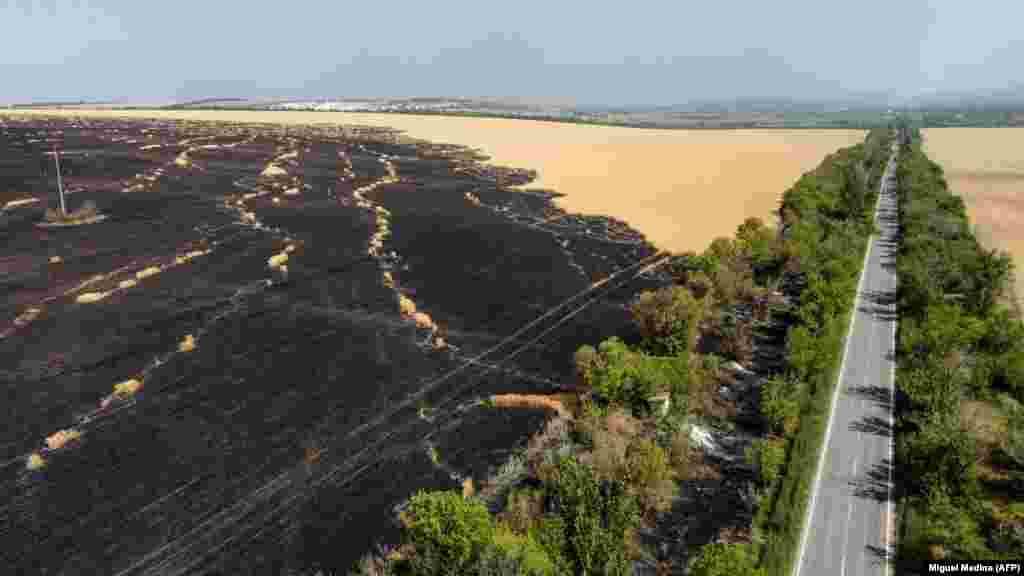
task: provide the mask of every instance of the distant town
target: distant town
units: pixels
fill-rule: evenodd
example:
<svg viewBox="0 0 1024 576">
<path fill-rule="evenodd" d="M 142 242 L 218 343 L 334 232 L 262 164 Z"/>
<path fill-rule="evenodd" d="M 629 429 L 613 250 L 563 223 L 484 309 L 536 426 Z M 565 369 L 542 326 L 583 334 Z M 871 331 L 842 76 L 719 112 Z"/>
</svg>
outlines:
<svg viewBox="0 0 1024 576">
<path fill-rule="evenodd" d="M 771 128 L 832 128 L 865 129 L 890 125 L 899 117 L 907 117 L 924 127 L 959 126 L 1003 126 L 1024 125 L 1024 100 L 989 100 L 974 98 L 925 100 L 894 107 L 880 100 L 822 101 L 750 100 L 693 102 L 683 105 L 651 107 L 587 107 L 526 98 L 405 97 L 401 98 L 321 98 L 317 99 L 215 98 L 155 104 L 96 102 L 40 102 L 8 105 L 7 108 L 95 108 L 205 110 L 258 110 L 425 114 L 526 119 L 648 128 L 710 129 Z"/>
</svg>

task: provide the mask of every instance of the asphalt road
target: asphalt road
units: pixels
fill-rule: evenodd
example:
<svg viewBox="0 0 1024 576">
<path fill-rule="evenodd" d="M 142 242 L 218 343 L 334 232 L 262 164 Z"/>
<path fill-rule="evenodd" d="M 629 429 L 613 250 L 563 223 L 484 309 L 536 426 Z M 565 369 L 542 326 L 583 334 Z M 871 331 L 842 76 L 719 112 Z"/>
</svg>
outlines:
<svg viewBox="0 0 1024 576">
<path fill-rule="evenodd" d="M 894 531 L 891 500 L 892 456 L 892 392 L 894 384 L 895 293 L 897 285 L 895 266 L 897 224 L 894 174 L 895 160 L 891 157 L 876 210 L 877 234 L 872 237 L 859 284 L 857 297 L 844 352 L 839 386 L 834 397 L 823 454 L 812 491 L 809 513 L 796 570 L 798 576 L 836 575 L 841 576 L 861 576 L 887 574 Z"/>
</svg>

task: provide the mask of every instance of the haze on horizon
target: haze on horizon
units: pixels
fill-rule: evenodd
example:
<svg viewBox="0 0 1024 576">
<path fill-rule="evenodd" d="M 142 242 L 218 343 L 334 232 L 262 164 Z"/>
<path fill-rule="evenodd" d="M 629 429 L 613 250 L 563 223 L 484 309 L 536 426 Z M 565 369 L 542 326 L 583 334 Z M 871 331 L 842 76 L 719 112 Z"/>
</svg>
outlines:
<svg viewBox="0 0 1024 576">
<path fill-rule="evenodd" d="M 593 3 L 521 1 L 504 5 L 500 11 L 486 4 L 468 1 L 364 3 L 296 2 L 269 4 L 183 0 L 170 3 L 89 0 L 36 2 L 13 0 L 0 5 L 4 34 L 0 36 L 0 103 L 67 100 L 161 102 L 217 97 L 517 96 L 550 98 L 579 105 L 670 105 L 696 100 L 747 98 L 826 100 L 871 95 L 895 104 L 917 96 L 946 92 L 985 93 L 1020 86 L 1019 62 L 1024 60 L 1024 35 L 1019 34 L 1024 4 L 1007 0 L 977 4 L 951 0 L 865 1 L 824 6 L 808 0 L 774 3 L 723 0 L 712 4 L 644 1 L 624 3 L 613 9 Z"/>
</svg>

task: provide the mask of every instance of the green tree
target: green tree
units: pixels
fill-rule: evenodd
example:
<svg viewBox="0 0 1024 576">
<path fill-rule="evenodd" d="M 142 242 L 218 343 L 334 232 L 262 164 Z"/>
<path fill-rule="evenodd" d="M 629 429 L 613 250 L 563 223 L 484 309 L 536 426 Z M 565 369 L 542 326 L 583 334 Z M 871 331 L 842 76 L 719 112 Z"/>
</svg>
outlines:
<svg viewBox="0 0 1024 576">
<path fill-rule="evenodd" d="M 638 515 L 635 502 L 620 482 L 612 481 L 602 486 L 591 468 L 570 457 L 562 459 L 558 465 L 556 479 L 549 487 L 558 511 L 558 520 L 545 522 L 541 530 L 540 539 L 553 557 L 560 558 L 568 571 L 579 576 L 623 576 L 631 573 L 631 566 L 626 553 L 625 542 L 637 525 Z"/>
<path fill-rule="evenodd" d="M 976 467 L 977 449 L 972 437 L 960 427 L 958 414 L 931 417 L 921 422 L 920 430 L 905 434 L 898 446 L 898 458 L 904 467 L 904 481 L 910 494 L 925 494 L 929 490 L 942 490 L 952 498 L 962 502 L 969 501 L 977 495 Z"/>
<path fill-rule="evenodd" d="M 464 499 L 460 493 L 453 491 L 428 492 L 420 491 L 411 498 L 406 516 L 405 537 L 415 546 L 417 553 L 414 562 L 418 575 L 464 575 L 468 566 L 477 560 L 482 552 L 493 540 L 493 528 L 487 508 L 477 501 Z"/>
</svg>

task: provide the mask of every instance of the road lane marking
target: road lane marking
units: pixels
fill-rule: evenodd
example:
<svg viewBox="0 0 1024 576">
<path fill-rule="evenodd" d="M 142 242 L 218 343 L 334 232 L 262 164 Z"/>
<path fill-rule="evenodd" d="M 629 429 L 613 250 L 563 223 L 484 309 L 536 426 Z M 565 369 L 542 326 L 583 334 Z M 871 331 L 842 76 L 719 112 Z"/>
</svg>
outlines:
<svg viewBox="0 0 1024 576">
<path fill-rule="evenodd" d="M 843 543 L 843 550 L 841 556 L 841 572 L 842 576 L 845 576 L 846 570 L 848 544 L 850 531 L 846 530 L 846 537 Z M 849 528 L 852 515 L 853 499 L 848 499 L 848 511 L 845 525 Z M 854 474 L 856 474 L 856 459 L 854 459 Z"/>
</svg>

